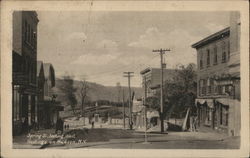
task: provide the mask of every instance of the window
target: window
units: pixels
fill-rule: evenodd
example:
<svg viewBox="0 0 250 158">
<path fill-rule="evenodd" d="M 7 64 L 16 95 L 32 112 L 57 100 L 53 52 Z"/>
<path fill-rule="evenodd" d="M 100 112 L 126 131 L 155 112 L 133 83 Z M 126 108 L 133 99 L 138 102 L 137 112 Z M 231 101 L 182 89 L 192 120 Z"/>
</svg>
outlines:
<svg viewBox="0 0 250 158">
<path fill-rule="evenodd" d="M 211 82 L 210 84 L 211 81 L 208 77 L 207 82 L 207 94 L 211 94 Z"/>
<path fill-rule="evenodd" d="M 216 65 L 217 63 L 217 47 L 214 47 L 214 57 L 213 64 Z"/>
<path fill-rule="evenodd" d="M 226 61 L 226 52 L 223 52 L 222 55 L 222 63 L 225 63 Z"/>
<path fill-rule="evenodd" d="M 30 33 L 31 39 L 31 45 L 34 46 L 34 40 L 33 33 L 33 29 L 31 27 L 31 35 Z"/>
<path fill-rule="evenodd" d="M 27 21 L 25 21 L 24 30 L 25 41 L 27 42 L 28 38 L 28 26 Z"/>
<path fill-rule="evenodd" d="M 203 69 L 203 54 L 204 53 L 200 52 L 200 59 L 199 63 L 200 69 Z"/>
<path fill-rule="evenodd" d="M 201 58 L 200 61 L 200 69 L 203 69 L 203 62 Z"/>
<path fill-rule="evenodd" d="M 33 32 L 33 45 L 35 49 L 36 47 L 36 32 Z"/>
<path fill-rule="evenodd" d="M 27 27 L 28 25 L 27 30 L 27 41 L 29 44 L 30 40 L 30 25 L 28 23 Z"/>
<path fill-rule="evenodd" d="M 219 90 L 218 89 L 217 81 L 214 79 L 213 82 L 213 88 L 214 86 L 213 90 L 214 88 L 214 93 L 217 94 Z"/>
<path fill-rule="evenodd" d="M 201 79 L 199 82 L 199 93 L 200 97 L 202 95 L 202 91 L 203 83 Z"/>
<path fill-rule="evenodd" d="M 215 88 L 214 80 L 215 79 L 210 79 L 210 92 L 212 95 L 215 91 L 215 89 L 214 86 Z"/>
<path fill-rule="evenodd" d="M 207 67 L 211 66 L 210 65 L 210 50 L 208 48 L 207 53 Z"/>
<path fill-rule="evenodd" d="M 226 61 L 226 52 L 225 47 L 226 49 L 226 43 L 223 41 L 221 46 L 222 50 L 222 63 L 225 63 Z"/>
<path fill-rule="evenodd" d="M 200 93 L 201 95 L 205 95 L 206 93 L 206 80 L 202 79 L 201 81 L 200 79 Z"/>
<path fill-rule="evenodd" d="M 31 25 L 29 25 L 29 44 L 31 44 L 32 38 L 32 37 L 31 34 L 32 36 L 31 29 Z"/>
</svg>

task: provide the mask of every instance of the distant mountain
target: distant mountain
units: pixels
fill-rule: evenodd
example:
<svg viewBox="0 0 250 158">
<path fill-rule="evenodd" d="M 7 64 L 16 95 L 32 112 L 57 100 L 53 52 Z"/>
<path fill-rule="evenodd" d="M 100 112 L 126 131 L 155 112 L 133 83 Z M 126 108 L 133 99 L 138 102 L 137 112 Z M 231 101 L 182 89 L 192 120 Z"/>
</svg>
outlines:
<svg viewBox="0 0 250 158">
<path fill-rule="evenodd" d="M 117 86 L 105 86 L 100 84 L 89 82 L 87 82 L 89 88 L 88 97 L 91 101 L 102 100 L 107 100 L 115 102 L 117 102 L 119 99 L 121 103 L 122 102 L 123 94 L 123 89 L 124 91 L 124 100 L 126 101 L 128 98 L 128 87 L 121 87 L 120 92 Z M 144 93 L 143 94 L 143 89 L 140 87 L 131 87 L 131 92 L 133 92 L 135 93 L 135 97 L 133 98 L 137 99 L 142 97 Z M 56 86 L 54 89 L 55 93 L 58 93 L 60 99 L 60 86 L 63 86 L 63 79 L 58 79 L 57 77 L 56 82 Z M 74 80 L 74 87 L 78 88 L 76 89 L 80 88 L 80 81 Z"/>
</svg>

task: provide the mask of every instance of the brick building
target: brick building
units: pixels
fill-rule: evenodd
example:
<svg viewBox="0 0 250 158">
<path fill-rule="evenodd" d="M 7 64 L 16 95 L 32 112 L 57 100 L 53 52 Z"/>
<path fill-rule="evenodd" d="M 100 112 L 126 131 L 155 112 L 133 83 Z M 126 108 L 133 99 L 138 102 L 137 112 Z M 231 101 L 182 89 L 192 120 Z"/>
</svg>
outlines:
<svg viewBox="0 0 250 158">
<path fill-rule="evenodd" d="M 239 17 L 236 13 L 232 13 L 230 21 L 230 27 L 224 29 L 220 31 L 215 33 L 192 45 L 197 51 L 197 61 L 198 65 L 197 78 L 197 83 L 198 83 L 196 104 L 198 108 L 198 112 L 199 116 L 198 120 L 200 126 L 206 126 L 219 130 L 226 132 L 230 135 L 240 135 L 240 68 L 240 57 L 239 44 L 240 28 Z"/>
<path fill-rule="evenodd" d="M 146 85 L 146 95 L 148 97 L 153 96 L 160 87 L 161 81 L 161 69 L 159 68 L 147 68 L 143 70 L 139 73 L 142 75 L 142 86 L 144 90 L 145 88 Z M 163 69 L 163 80 L 164 82 L 173 80 L 174 75 L 176 75 L 176 71 L 178 70 L 170 69 Z M 146 84 L 145 83 L 146 81 Z"/>
<path fill-rule="evenodd" d="M 143 70 L 140 73 L 142 77 L 142 86 L 145 91 L 146 98 L 153 97 L 155 96 L 157 91 L 159 91 L 161 82 L 161 69 L 159 68 L 147 68 Z M 150 107 L 148 108 L 147 109 L 147 116 L 149 123 L 151 127 L 160 125 L 160 116 L 158 111 Z M 178 70 L 176 69 L 165 69 L 164 67 L 163 72 L 163 81 L 164 83 L 173 81 L 175 76 L 177 75 Z M 141 117 L 136 119 L 141 120 L 141 122 L 143 122 L 145 113 L 144 114 L 144 110 L 141 110 L 141 112 L 137 112 L 137 115 Z"/>
<path fill-rule="evenodd" d="M 13 134 L 20 134 L 23 130 L 23 132 L 33 126 L 37 120 L 37 107 L 36 102 L 37 98 L 36 93 L 36 73 L 37 69 L 36 65 L 37 61 L 37 26 L 39 21 L 37 15 L 36 11 L 14 11 L 13 14 L 13 41 L 12 58 L 13 56 L 12 65 L 13 71 L 12 88 L 13 86 L 12 95 L 12 112 L 13 130 Z"/>
</svg>

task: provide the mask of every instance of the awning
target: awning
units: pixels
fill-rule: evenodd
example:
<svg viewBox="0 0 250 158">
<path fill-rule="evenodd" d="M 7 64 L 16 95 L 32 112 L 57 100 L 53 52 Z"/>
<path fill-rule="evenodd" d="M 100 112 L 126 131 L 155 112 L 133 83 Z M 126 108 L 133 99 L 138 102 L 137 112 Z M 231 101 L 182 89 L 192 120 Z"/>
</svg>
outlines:
<svg viewBox="0 0 250 158">
<path fill-rule="evenodd" d="M 229 105 L 230 104 L 230 100 L 232 99 L 226 98 L 219 98 L 214 100 L 224 105 Z"/>
<path fill-rule="evenodd" d="M 147 111 L 147 118 L 149 119 L 153 117 L 159 117 L 159 112 L 157 111 Z"/>
<path fill-rule="evenodd" d="M 210 108 L 214 108 L 214 104 L 213 99 L 196 99 L 195 102 L 196 106 L 198 102 L 200 104 L 202 105 L 206 103 L 208 104 L 206 105 Z"/>
<path fill-rule="evenodd" d="M 214 103 L 212 99 L 209 99 L 206 101 L 209 108 L 214 108 Z"/>
<path fill-rule="evenodd" d="M 207 101 L 204 99 L 195 99 L 195 104 L 200 103 L 198 104 L 203 104 Z"/>
</svg>

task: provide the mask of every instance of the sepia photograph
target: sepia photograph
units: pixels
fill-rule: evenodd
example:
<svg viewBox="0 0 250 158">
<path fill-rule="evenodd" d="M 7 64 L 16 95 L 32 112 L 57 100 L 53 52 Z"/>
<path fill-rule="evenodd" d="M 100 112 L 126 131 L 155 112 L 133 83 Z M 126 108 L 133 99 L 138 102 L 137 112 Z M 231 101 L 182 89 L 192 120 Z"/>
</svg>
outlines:
<svg viewBox="0 0 250 158">
<path fill-rule="evenodd" d="M 8 107 L 9 117 L 8 126 L 10 138 L 10 150 L 17 150 L 29 149 L 33 151 L 55 151 L 73 149 L 77 151 L 97 149 L 119 149 L 123 152 L 141 149 L 159 149 L 163 150 L 178 149 L 197 151 L 208 150 L 241 150 L 243 142 L 242 135 L 249 128 L 242 125 L 243 112 L 250 105 L 241 92 L 248 94 L 248 75 L 246 85 L 242 85 L 242 75 L 248 70 L 242 70 L 242 53 L 246 54 L 250 51 L 242 48 L 242 19 L 246 17 L 239 9 L 217 10 L 136 10 L 96 9 L 95 5 L 99 2 L 89 1 L 84 4 L 86 9 L 76 9 L 72 10 L 64 9 L 11 9 L 10 22 L 10 37 L 11 43 L 8 54 L 10 68 L 9 95 L 10 101 L 8 105 L 1 104 L 1 114 Z M 3 129 L 3 116 L 0 129 Z M 5 93 L 1 85 L 1 92 Z M 242 98 L 246 101 L 242 104 Z M 72 157 L 81 156 L 76 154 Z"/>
</svg>

